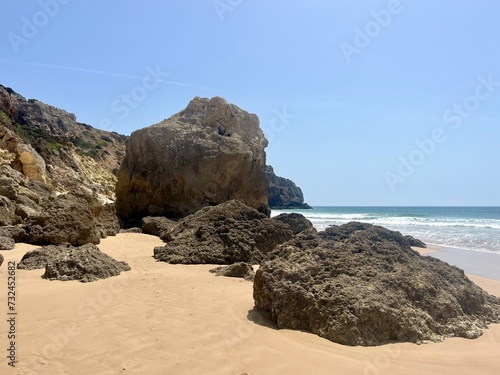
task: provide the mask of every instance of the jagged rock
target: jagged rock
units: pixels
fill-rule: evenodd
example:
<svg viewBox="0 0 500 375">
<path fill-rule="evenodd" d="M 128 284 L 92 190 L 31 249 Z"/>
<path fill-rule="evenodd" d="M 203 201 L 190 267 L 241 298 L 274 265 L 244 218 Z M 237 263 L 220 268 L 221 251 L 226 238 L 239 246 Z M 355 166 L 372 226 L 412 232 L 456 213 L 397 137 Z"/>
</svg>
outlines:
<svg viewBox="0 0 500 375">
<path fill-rule="evenodd" d="M 67 193 L 55 197 L 51 197 L 40 203 L 43 209 L 39 216 L 30 218 L 27 226 L 26 224 L 28 242 L 32 244 L 45 245 L 52 244 L 56 245 L 67 243 L 76 246 L 80 246 L 89 243 L 97 244 L 100 242 L 101 232 L 96 219 L 101 208 L 100 202 L 95 198 L 89 195 L 77 193 Z"/>
<path fill-rule="evenodd" d="M 292 230 L 294 235 L 306 230 L 316 231 L 312 223 L 301 214 L 297 213 L 286 213 L 275 216 L 274 219 L 285 223 L 289 225 Z"/>
<path fill-rule="evenodd" d="M 71 250 L 73 248 L 68 245 L 54 246 L 56 245 L 50 245 L 42 248 L 37 249 L 27 252 L 22 258 L 17 267 L 19 269 L 25 270 L 29 270 L 40 269 L 45 268 L 48 262 L 58 257 L 61 253 L 65 253 Z"/>
<path fill-rule="evenodd" d="M 230 264 L 238 262 L 245 262 L 253 264 L 259 264 L 266 254 L 272 250 L 277 245 L 290 239 L 293 235 L 288 225 L 276 220 L 272 219 L 236 200 L 232 200 L 213 207 L 206 207 L 183 219 L 169 232 L 172 240 L 162 247 L 155 247 L 154 256 L 157 260 L 171 263 L 196 264 Z"/>
<path fill-rule="evenodd" d="M 266 174 L 268 178 L 269 184 L 267 191 L 269 206 L 272 209 L 311 209 L 312 207 L 305 203 L 302 190 L 291 180 L 281 177 L 277 177 L 272 166 L 266 166 Z"/>
<path fill-rule="evenodd" d="M 246 280 L 253 281 L 255 274 L 252 265 L 243 262 L 239 262 L 226 266 L 221 266 L 208 271 L 217 275 L 217 276 L 221 276 L 238 278 L 242 278 Z"/>
<path fill-rule="evenodd" d="M 45 268 L 45 272 L 42 277 L 47 279 L 64 281 L 73 280 L 78 280 L 82 282 L 90 282 L 118 275 L 122 272 L 130 270 L 130 266 L 125 262 L 116 260 L 106 254 L 101 252 L 97 246 L 89 244 L 78 247 L 64 246 L 50 246 L 28 252 L 22 259 L 17 268 L 26 270 L 40 268 Z"/>
<path fill-rule="evenodd" d="M 1 195 L 0 196 L 0 226 L 8 226 L 15 225 L 21 223 L 22 218 L 15 213 L 16 207 L 9 199 Z"/>
<path fill-rule="evenodd" d="M 0 236 L 2 237 L 6 237 L 11 238 L 17 243 L 22 242 L 24 241 L 26 237 L 26 233 L 24 229 L 22 227 L 18 226 L 4 226 L 0 227 Z"/>
<path fill-rule="evenodd" d="M 427 246 L 424 242 L 409 235 L 406 235 L 405 238 L 412 247 L 424 248 L 428 247 Z"/>
<path fill-rule="evenodd" d="M 141 228 L 143 233 L 159 236 L 164 232 L 169 231 L 177 224 L 177 222 L 164 217 L 143 217 L 141 223 Z"/>
<path fill-rule="evenodd" d="M 339 227 L 333 226 L 318 234 L 303 232 L 288 242 L 278 246 L 260 267 L 255 276 L 254 287 L 255 305 L 271 314 L 278 327 L 309 331 L 332 341 L 347 345 L 376 345 L 392 342 L 419 342 L 425 340 L 438 341 L 448 336 L 475 338 L 488 323 L 500 321 L 500 299 L 489 295 L 469 280 L 461 270 L 434 258 L 421 256 L 411 249 L 409 242 L 399 233 L 368 224 L 350 223 Z"/>
<path fill-rule="evenodd" d="M 127 145 L 126 156 L 118 173 L 118 180 L 116 190 L 118 215 L 126 222 L 130 220 L 137 222 L 145 216 L 163 216 L 177 218 L 191 214 L 206 206 L 212 206 L 233 199 L 237 199 L 266 214 L 270 213 L 267 202 L 267 190 L 268 183 L 265 172 L 265 149 L 267 142 L 259 125 L 258 116 L 248 113 L 218 97 L 210 99 L 195 97 L 183 111 L 155 125 L 133 132 Z"/>
<path fill-rule="evenodd" d="M 13 238 L 0 236 L 0 250 L 12 250 L 15 246 L 15 241 L 12 239 Z"/>
</svg>

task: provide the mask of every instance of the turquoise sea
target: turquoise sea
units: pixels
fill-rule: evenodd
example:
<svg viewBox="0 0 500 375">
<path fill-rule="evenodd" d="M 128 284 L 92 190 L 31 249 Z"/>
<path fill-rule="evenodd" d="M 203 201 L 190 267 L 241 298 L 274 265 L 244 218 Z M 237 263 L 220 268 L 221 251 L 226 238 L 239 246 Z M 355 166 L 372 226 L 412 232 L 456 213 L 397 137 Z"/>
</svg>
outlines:
<svg viewBox="0 0 500 375">
<path fill-rule="evenodd" d="M 311 210 L 272 210 L 272 217 L 284 212 L 299 212 L 309 219 L 318 230 L 322 230 L 331 225 L 338 225 L 353 221 L 365 222 L 395 230 L 407 235 L 411 235 L 430 245 L 437 245 L 475 251 L 500 253 L 500 207 L 315 207 Z"/>
</svg>

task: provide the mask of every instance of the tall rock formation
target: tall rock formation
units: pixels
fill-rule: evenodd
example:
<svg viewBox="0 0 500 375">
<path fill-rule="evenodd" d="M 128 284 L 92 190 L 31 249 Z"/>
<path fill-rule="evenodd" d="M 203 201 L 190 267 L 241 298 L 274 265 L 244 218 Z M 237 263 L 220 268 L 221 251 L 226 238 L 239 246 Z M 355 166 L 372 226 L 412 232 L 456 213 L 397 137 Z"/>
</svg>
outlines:
<svg viewBox="0 0 500 375">
<path fill-rule="evenodd" d="M 271 209 L 311 209 L 312 207 L 305 203 L 302 191 L 293 181 L 276 175 L 272 166 L 266 166 L 266 173 L 269 180 L 269 184 L 267 193 L 269 205 Z"/>
<path fill-rule="evenodd" d="M 133 132 L 127 145 L 126 155 L 118 174 L 116 190 L 118 215 L 125 221 L 137 221 L 146 216 L 158 216 L 181 217 L 194 213 L 203 207 L 215 205 L 233 199 L 240 200 L 249 206 L 269 215 L 267 192 L 268 181 L 265 170 L 265 154 L 264 150 L 268 143 L 259 125 L 258 117 L 243 110 L 219 97 L 210 99 L 195 97 L 183 111 L 155 125 Z"/>
</svg>

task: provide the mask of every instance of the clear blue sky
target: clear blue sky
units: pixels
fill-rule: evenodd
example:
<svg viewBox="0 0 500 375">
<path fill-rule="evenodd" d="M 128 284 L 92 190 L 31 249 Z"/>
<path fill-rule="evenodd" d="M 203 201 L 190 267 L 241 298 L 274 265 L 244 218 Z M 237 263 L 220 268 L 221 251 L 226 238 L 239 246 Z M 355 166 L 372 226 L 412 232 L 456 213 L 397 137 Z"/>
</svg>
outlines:
<svg viewBox="0 0 500 375">
<path fill-rule="evenodd" d="M 313 205 L 500 205 L 500 2 L 491 0 L 311 1 L 220 0 L 144 1 L 120 0 L 59 0 L 19 1 L 3 2 L 0 18 L 0 82 L 29 98 L 35 98 L 76 114 L 79 121 L 125 134 L 160 121 L 184 108 L 193 97 L 221 96 L 258 116 L 270 142 L 266 157 L 278 174 L 292 179 L 303 189 L 307 202 Z"/>
</svg>

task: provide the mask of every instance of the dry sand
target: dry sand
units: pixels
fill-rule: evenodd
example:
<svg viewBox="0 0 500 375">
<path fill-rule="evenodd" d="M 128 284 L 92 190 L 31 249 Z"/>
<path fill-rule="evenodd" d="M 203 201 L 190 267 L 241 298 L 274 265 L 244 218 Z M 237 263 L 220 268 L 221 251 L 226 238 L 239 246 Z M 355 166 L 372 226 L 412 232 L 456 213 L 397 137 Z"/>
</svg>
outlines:
<svg viewBox="0 0 500 375">
<path fill-rule="evenodd" d="M 104 240 L 99 247 L 111 256 L 129 263 L 133 270 L 117 277 L 90 283 L 48 281 L 41 279 L 42 270 L 17 271 L 18 287 L 18 363 L 15 370 L 7 366 L 6 313 L 6 263 L 0 268 L 0 350 L 0 374 L 69 374 L 74 375 L 109 374 L 329 374 L 500 374 L 500 325 L 493 325 L 477 340 L 456 338 L 424 345 L 396 344 L 377 347 L 348 347 L 336 344 L 309 333 L 275 329 L 269 321 L 253 310 L 252 283 L 238 279 L 217 277 L 207 271 L 213 266 L 182 266 L 156 262 L 152 257 L 152 248 L 162 243 L 156 237 L 138 234 L 121 234 Z M 475 282 L 491 293 L 500 296 L 500 281 L 471 277 Z M 18 244 L 12 252 L 1 251 L 7 261 L 20 259 L 32 246 Z"/>
</svg>

